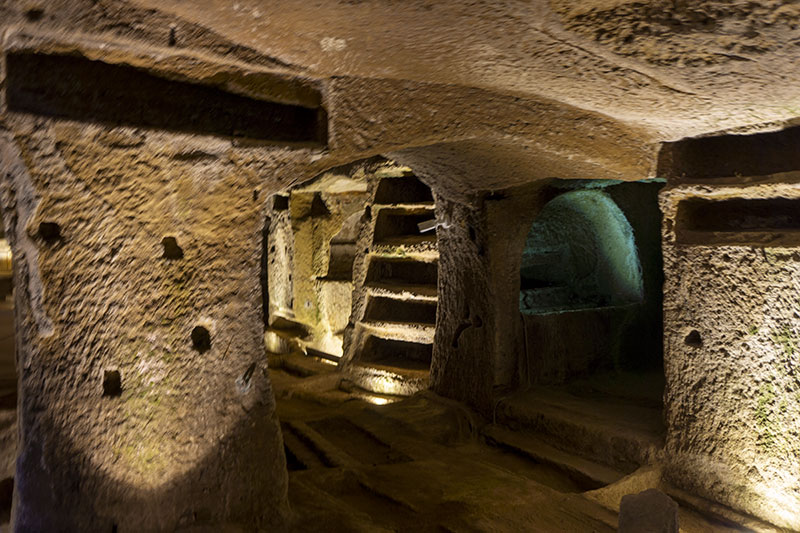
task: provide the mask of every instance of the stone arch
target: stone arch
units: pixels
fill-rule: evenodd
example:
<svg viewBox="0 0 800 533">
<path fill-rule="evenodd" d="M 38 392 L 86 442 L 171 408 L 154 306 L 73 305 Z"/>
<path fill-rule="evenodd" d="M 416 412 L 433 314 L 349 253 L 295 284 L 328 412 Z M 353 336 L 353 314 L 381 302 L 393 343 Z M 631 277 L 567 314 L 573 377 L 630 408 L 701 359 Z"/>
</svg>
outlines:
<svg viewBox="0 0 800 533">
<path fill-rule="evenodd" d="M 631 226 L 623 213 L 613 200 L 604 192 L 595 190 L 577 190 L 560 195 L 546 204 L 531 226 L 522 255 L 521 273 L 520 312 L 531 313 L 620 305 L 642 301 L 643 295 L 642 270 Z"/>
</svg>

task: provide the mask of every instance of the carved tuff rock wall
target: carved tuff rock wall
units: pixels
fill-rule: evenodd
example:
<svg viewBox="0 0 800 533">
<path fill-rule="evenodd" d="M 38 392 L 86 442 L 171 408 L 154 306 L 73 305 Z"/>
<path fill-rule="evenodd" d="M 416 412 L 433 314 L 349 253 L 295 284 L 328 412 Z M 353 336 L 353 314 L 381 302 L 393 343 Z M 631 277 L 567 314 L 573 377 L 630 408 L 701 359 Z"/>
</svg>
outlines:
<svg viewBox="0 0 800 533">
<path fill-rule="evenodd" d="M 7 113 L 0 139 L 0 165 L 3 175 L 2 201 L 6 228 L 15 253 L 17 348 L 21 377 L 19 385 L 20 452 L 17 464 L 14 528 L 21 531 L 153 531 L 200 525 L 283 528 L 288 514 L 285 463 L 264 354 L 259 276 L 265 195 L 261 173 L 293 155 L 278 151 L 266 156 L 263 146 L 240 147 L 224 137 L 230 133 L 269 138 L 275 130 L 270 118 L 314 114 L 312 108 L 295 108 L 156 77 L 136 68 L 89 60 L 84 56 L 34 53 L 7 43 L 4 70 Z M 208 122 L 189 120 L 193 112 L 217 113 L 216 102 L 227 112 Z M 141 93 L 129 102 L 123 101 L 133 82 Z M 261 107 L 260 119 L 247 118 Z M 190 124 L 201 130 L 183 133 Z"/>
<path fill-rule="evenodd" d="M 339 357 L 342 352 L 342 338 L 350 313 L 350 300 L 352 292 L 352 259 L 355 252 L 355 235 L 352 243 L 333 243 L 351 216 L 361 216 L 367 199 L 366 182 L 362 179 L 354 179 L 331 172 L 323 175 L 311 183 L 292 190 L 289 199 L 289 214 L 291 221 L 294 254 L 292 260 L 293 315 L 295 319 L 306 326 L 310 333 L 309 344 L 314 348 Z M 337 254 L 344 251 L 344 258 Z M 337 259 L 345 264 L 337 265 Z M 349 257 L 350 267 L 346 264 Z"/>
<path fill-rule="evenodd" d="M 671 479 L 686 488 L 782 526 L 799 529 L 800 419 L 800 329 L 798 325 L 800 277 L 800 191 L 797 172 L 785 172 L 795 166 L 795 151 L 787 151 L 784 158 L 766 157 L 762 147 L 791 143 L 792 130 L 767 135 L 733 136 L 682 142 L 664 152 L 672 159 L 674 174 L 659 200 L 664 214 L 664 286 L 667 449 Z M 730 160 L 741 172 L 715 161 Z"/>
</svg>

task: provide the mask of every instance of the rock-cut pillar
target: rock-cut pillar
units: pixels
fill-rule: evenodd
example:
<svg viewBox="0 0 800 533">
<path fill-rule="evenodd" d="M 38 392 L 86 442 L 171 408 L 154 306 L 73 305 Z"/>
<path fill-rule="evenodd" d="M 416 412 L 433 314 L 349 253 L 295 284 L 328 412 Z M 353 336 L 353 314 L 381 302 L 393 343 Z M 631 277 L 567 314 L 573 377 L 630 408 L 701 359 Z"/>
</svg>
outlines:
<svg viewBox="0 0 800 533">
<path fill-rule="evenodd" d="M 18 115 L 8 119 L 0 133 L 0 172 L 4 221 L 14 254 L 15 270 L 20 441 L 12 522 L 15 531 L 171 531 L 201 526 L 216 530 L 284 530 L 288 513 L 286 467 L 264 353 L 259 265 L 264 216 L 257 174 L 236 161 L 231 142 L 210 138 L 46 120 Z"/>
</svg>

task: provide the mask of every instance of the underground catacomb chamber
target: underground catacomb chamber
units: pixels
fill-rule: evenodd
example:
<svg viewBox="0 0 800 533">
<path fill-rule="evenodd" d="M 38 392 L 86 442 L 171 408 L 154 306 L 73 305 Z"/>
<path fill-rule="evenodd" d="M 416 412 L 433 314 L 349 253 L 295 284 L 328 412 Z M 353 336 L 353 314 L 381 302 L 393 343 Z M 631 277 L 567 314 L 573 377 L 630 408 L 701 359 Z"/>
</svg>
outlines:
<svg viewBox="0 0 800 533">
<path fill-rule="evenodd" d="M 613 531 L 623 494 L 657 486 L 679 502 L 683 530 L 768 529 L 757 520 L 774 520 L 776 529 L 800 530 L 800 378 L 800 128 L 794 67 L 800 59 L 798 2 L 572 2 L 385 2 L 207 2 L 203 10 L 189 2 L 7 0 L 0 6 L 0 206 L 9 242 L 0 242 L 0 460 L 0 530 L 137 532 L 185 530 L 304 531 Z M 711 527 L 691 513 L 711 505 Z"/>
</svg>

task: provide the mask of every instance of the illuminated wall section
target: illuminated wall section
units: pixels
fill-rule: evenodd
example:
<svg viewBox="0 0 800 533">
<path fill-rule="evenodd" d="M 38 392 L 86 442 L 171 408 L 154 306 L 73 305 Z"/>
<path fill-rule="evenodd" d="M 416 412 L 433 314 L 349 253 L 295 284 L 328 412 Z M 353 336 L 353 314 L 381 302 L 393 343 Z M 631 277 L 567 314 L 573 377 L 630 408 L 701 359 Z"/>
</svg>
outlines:
<svg viewBox="0 0 800 533">
<path fill-rule="evenodd" d="M 297 145 L 317 140 L 319 110 L 236 94 L 221 86 L 214 87 L 164 79 L 157 68 L 121 66 L 81 57 L 6 49 L 3 128 L 0 137 L 3 213 L 15 260 L 20 433 L 12 527 L 17 531 L 173 531 L 179 529 L 229 530 L 284 530 L 288 517 L 286 468 L 262 338 L 264 330 L 259 274 L 266 201 L 277 186 L 274 170 L 308 157 Z M 207 63 L 197 57 L 191 64 L 221 80 L 237 78 L 269 82 L 271 73 L 258 71 L 246 76 L 234 66 Z M 192 112 L 226 112 L 231 122 L 222 130 L 214 119 L 192 131 Z M 125 74 L 92 93 L 93 73 Z M 110 61 L 158 61 L 106 49 Z M 53 90 L 40 100 L 33 91 L 44 85 Z M 55 72 L 66 79 L 64 87 L 50 85 Z M 138 113 L 160 101 L 157 113 Z M 124 82 L 143 81 L 135 90 Z"/>
<path fill-rule="evenodd" d="M 674 158 L 674 172 L 660 198 L 663 216 L 665 351 L 668 476 L 678 485 L 784 527 L 800 530 L 800 309 L 800 173 L 785 170 L 795 156 L 796 146 L 784 163 L 774 161 L 775 151 L 762 152 L 771 144 L 764 136 L 773 135 L 774 144 L 786 143 L 785 132 L 769 134 L 721 137 L 710 143 L 704 139 L 684 141 L 666 149 L 667 156 Z M 724 159 L 724 150 L 730 150 L 752 176 L 744 176 L 722 165 L 717 173 L 705 163 Z M 709 157 L 685 158 L 686 154 L 697 154 L 706 151 Z M 768 165 L 759 167 L 758 160 L 763 156 Z M 780 174 L 766 174 L 777 168 Z"/>
</svg>

